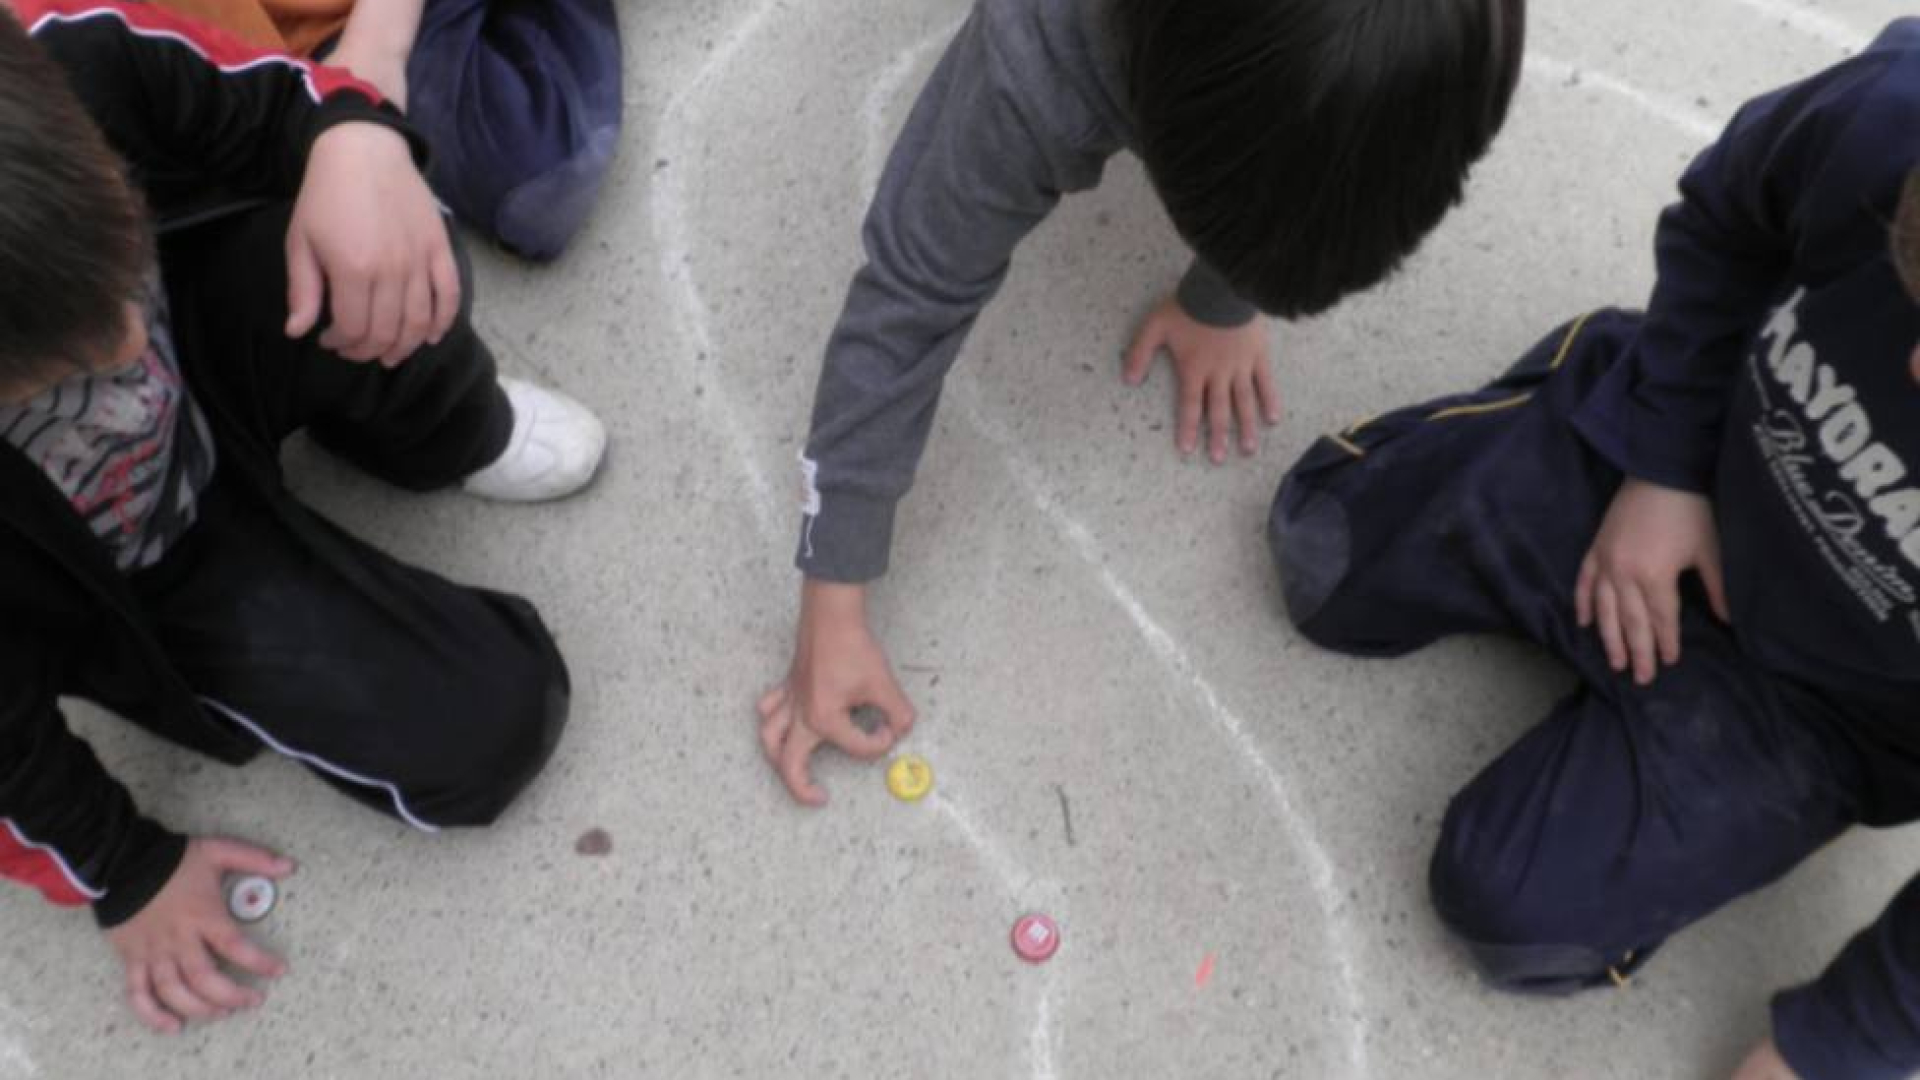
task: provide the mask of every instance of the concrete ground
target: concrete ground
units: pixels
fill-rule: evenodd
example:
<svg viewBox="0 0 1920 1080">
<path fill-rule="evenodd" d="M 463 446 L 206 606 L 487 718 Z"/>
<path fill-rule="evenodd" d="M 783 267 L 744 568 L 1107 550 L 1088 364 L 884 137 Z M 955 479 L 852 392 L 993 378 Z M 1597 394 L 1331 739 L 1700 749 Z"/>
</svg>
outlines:
<svg viewBox="0 0 1920 1080">
<path fill-rule="evenodd" d="M 496 830 L 428 838 L 363 811 L 283 761 L 215 768 L 79 707 L 73 718 L 150 811 L 181 828 L 243 835 L 293 854 L 303 867 L 261 935 L 294 965 L 261 1013 L 166 1041 L 145 1034 L 122 1009 L 114 961 L 84 915 L 55 913 L 18 889 L 0 894 L 0 1078 L 940 1077 L 1721 1078 L 1764 1027 L 1769 992 L 1812 975 L 1917 865 L 1912 833 L 1848 836 L 1775 888 L 1678 937 L 1631 989 L 1554 1002 L 1508 999 L 1480 989 L 1424 902 L 1424 863 L 1448 795 L 1544 711 L 1568 677 L 1525 647 L 1464 639 L 1387 666 L 1318 653 L 1284 624 L 1260 529 L 1276 480 L 1316 434 L 1384 407 L 1478 383 L 1566 314 L 1646 296 L 1652 223 L 1682 165 L 1745 97 L 1833 62 L 1907 6 L 1897 0 L 1620 0 L 1534 4 L 1531 69 L 1510 125 L 1460 211 L 1398 280 L 1332 315 L 1275 335 L 1288 416 L 1255 460 L 1215 470 L 1172 452 L 1168 373 L 1132 392 L 1116 376 L 1131 324 L 1183 266 L 1183 254 L 1130 159 L 1038 232 L 957 369 L 877 607 L 877 624 L 924 719 L 910 746 L 934 763 L 937 795 L 912 807 L 887 796 L 879 769 L 827 760 L 830 810 L 796 810 L 759 759 L 751 703 L 787 663 L 794 606 L 795 467 L 820 350 L 858 256 L 857 221 L 889 136 L 965 0 L 652 0 L 626 5 L 629 129 L 617 176 L 579 249 L 547 269 L 482 258 L 481 319 L 507 369 L 561 383 L 599 408 L 616 440 L 603 477 L 583 498 L 531 511 L 396 494 L 296 446 L 296 481 L 339 518 L 413 559 L 537 598 L 569 651 L 578 689 L 572 727 L 549 772 Z M 1046 967 L 1021 965 L 1006 945 L 1012 920 L 1035 908 L 1059 919 L 1066 945 Z M 597 826 L 613 838 L 604 858 L 576 855 L 575 838 Z"/>
</svg>

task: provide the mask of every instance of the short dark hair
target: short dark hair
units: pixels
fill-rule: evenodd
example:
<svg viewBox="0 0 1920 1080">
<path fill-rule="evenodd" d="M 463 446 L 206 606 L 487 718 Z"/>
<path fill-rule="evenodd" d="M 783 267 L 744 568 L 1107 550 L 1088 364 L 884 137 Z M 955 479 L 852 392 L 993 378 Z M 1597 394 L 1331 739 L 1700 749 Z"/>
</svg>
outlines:
<svg viewBox="0 0 1920 1080">
<path fill-rule="evenodd" d="M 67 74 L 32 40 L 11 11 L 0 4 L 0 383 L 40 378 L 62 367 L 79 365 L 89 353 L 117 347 L 125 330 L 123 302 L 139 297 L 152 260 L 152 231 L 144 202 L 128 178 L 124 166 L 73 93 Z"/>
<path fill-rule="evenodd" d="M 1501 127 L 1521 71 L 1526 22 L 1523 0 L 1116 0 L 1140 156 L 1178 232 L 1248 300 L 1286 318 L 1315 314 L 1388 276 L 1461 198 L 1466 176 Z"/>
</svg>

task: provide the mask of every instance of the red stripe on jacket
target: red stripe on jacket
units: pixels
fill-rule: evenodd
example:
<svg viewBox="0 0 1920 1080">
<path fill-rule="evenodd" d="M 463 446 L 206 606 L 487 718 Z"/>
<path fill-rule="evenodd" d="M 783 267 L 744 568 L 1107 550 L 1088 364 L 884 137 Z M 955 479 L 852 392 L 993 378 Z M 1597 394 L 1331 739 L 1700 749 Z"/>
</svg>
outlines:
<svg viewBox="0 0 1920 1080">
<path fill-rule="evenodd" d="M 31 843 L 10 820 L 0 819 L 0 876 L 37 889 L 52 903 L 65 906 L 82 906 L 103 895 L 96 891 L 87 891 L 53 849 Z"/>
<path fill-rule="evenodd" d="M 138 36 L 174 40 L 186 46 L 223 72 L 235 74 L 267 65 L 286 66 L 299 73 L 316 104 L 343 91 L 359 93 L 378 106 L 384 99 L 373 85 L 355 77 L 345 69 L 258 48 L 226 30 L 153 4 L 118 0 L 13 0 L 14 11 L 34 35 L 50 22 L 78 22 L 96 18 L 116 18 Z"/>
</svg>

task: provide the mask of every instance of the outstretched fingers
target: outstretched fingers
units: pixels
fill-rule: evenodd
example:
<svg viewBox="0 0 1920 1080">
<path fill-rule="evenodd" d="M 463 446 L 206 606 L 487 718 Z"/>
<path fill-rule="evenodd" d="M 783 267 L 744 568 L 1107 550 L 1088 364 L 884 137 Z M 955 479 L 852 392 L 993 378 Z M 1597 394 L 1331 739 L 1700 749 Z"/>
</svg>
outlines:
<svg viewBox="0 0 1920 1080">
<path fill-rule="evenodd" d="M 1166 343 L 1166 326 L 1157 313 L 1145 319 L 1128 352 L 1123 369 L 1123 378 L 1126 383 L 1136 386 L 1143 382 L 1160 350 Z"/>
<path fill-rule="evenodd" d="M 182 975 L 177 961 L 169 956 L 156 961 L 151 968 L 156 996 L 167 1010 L 184 1020 L 205 1020 L 214 1018 L 218 1011 L 190 987 Z"/>
<path fill-rule="evenodd" d="M 1260 428 L 1257 396 L 1254 385 L 1255 379 L 1251 374 L 1236 380 L 1233 393 L 1241 454 L 1251 456 L 1257 452 Z"/>
<path fill-rule="evenodd" d="M 219 956 L 234 968 L 260 978 L 278 978 L 286 973 L 287 965 L 279 956 L 255 944 L 237 926 L 230 926 L 209 936 L 208 943 Z"/>
<path fill-rule="evenodd" d="M 154 988 L 152 966 L 145 962 L 138 962 L 128 965 L 126 990 L 129 1003 L 137 1018 L 150 1029 L 161 1034 L 177 1034 L 183 1027 L 181 1019 L 163 1007 Z"/>
</svg>

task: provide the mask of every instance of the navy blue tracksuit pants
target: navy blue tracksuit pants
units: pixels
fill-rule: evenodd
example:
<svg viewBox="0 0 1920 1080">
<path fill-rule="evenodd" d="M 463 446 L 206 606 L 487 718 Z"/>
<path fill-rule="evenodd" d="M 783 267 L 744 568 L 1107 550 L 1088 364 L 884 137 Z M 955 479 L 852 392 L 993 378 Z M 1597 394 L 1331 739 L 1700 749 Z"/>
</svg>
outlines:
<svg viewBox="0 0 1920 1080">
<path fill-rule="evenodd" d="M 1272 508 L 1270 533 L 1291 618 L 1308 638 L 1329 649 L 1369 657 L 1399 656 L 1453 633 L 1506 633 L 1532 639 L 1575 669 L 1580 686 L 1458 793 L 1448 809 L 1429 872 L 1433 903 L 1495 986 L 1556 994 L 1610 983 L 1634 972 L 1667 937 L 1732 900 L 1780 877 L 1851 824 L 1909 819 L 1920 766 L 1816 690 L 1772 675 L 1745 657 L 1735 631 L 1714 619 L 1696 580 L 1684 582 L 1683 660 L 1643 689 L 1610 669 L 1596 632 L 1577 627 L 1574 605 L 1576 575 L 1622 477 L 1586 445 L 1568 419 L 1633 337 L 1638 316 L 1604 311 L 1553 333 L 1486 389 L 1388 414 L 1317 442 L 1287 476 Z M 1817 1003 L 1796 1010 L 1795 992 L 1782 997 L 1775 1023 L 1821 1027 Z M 1894 986 L 1886 1010 L 1920 1002 L 1920 987 Z M 1814 1041 L 1838 1034 L 1809 1030 L 1794 1037 Z"/>
</svg>

